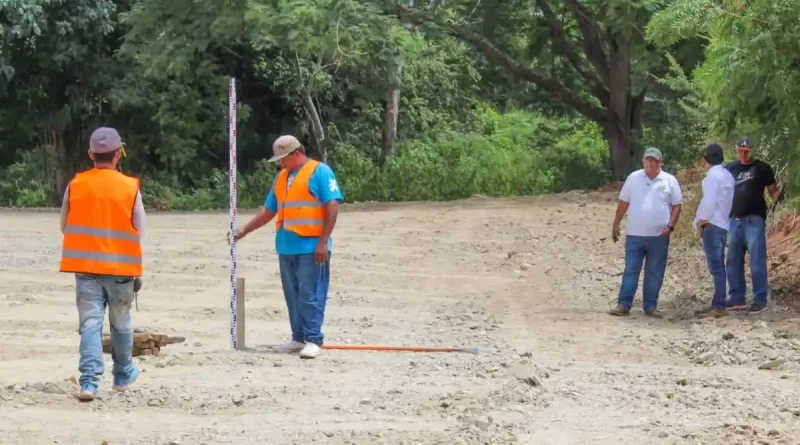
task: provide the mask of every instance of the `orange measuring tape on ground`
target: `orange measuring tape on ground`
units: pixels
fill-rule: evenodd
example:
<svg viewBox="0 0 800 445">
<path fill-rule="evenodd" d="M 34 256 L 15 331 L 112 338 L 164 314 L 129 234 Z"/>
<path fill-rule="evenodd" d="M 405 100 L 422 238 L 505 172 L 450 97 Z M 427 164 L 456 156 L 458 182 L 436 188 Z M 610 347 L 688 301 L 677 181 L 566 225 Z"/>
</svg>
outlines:
<svg viewBox="0 0 800 445">
<path fill-rule="evenodd" d="M 474 354 L 478 354 L 479 350 L 475 347 L 471 348 L 430 347 L 418 346 L 400 346 L 378 345 L 323 345 L 322 349 L 341 350 L 374 351 L 397 351 L 420 352 L 465 352 Z"/>
</svg>

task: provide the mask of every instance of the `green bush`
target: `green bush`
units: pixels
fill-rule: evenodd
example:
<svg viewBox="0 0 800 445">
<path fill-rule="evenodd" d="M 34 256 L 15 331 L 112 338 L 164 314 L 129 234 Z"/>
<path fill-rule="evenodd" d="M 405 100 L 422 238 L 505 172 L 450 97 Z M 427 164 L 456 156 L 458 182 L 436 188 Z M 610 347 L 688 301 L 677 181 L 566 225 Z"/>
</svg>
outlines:
<svg viewBox="0 0 800 445">
<path fill-rule="evenodd" d="M 333 154 L 331 165 L 335 172 L 345 197 L 348 201 L 359 200 L 363 201 L 370 200 L 384 201 L 389 198 L 383 193 L 388 189 L 384 184 L 384 179 L 379 168 L 368 158 L 353 145 L 343 144 L 337 146 Z M 359 198 L 354 200 L 354 196 Z"/>
<path fill-rule="evenodd" d="M 46 180 L 41 161 L 33 152 L 22 152 L 21 159 L 0 171 L 0 206 L 7 207 L 46 207 L 51 203 L 52 198 L 48 182 Z"/>
<path fill-rule="evenodd" d="M 214 168 L 208 175 L 204 177 L 195 185 L 191 187 L 181 186 L 175 176 L 144 177 L 142 181 L 142 196 L 146 207 L 176 210 L 204 210 L 228 208 L 230 196 L 229 172 Z M 244 208 L 255 208 L 263 205 L 274 178 L 277 167 L 261 160 L 247 173 L 237 172 L 237 207 Z"/>
<path fill-rule="evenodd" d="M 501 115 L 489 107 L 480 107 L 475 131 L 468 133 L 449 131 L 427 140 L 401 141 L 397 147 L 397 156 L 382 170 L 353 146 L 345 145 L 337 147 L 333 164 L 348 201 L 380 200 L 385 201 L 446 200 L 463 198 L 479 194 L 490 196 L 528 195 L 579 188 L 597 187 L 604 182 L 608 174 L 607 162 L 608 152 L 607 145 L 596 125 L 570 120 L 555 120 L 521 110 Z"/>
<path fill-rule="evenodd" d="M 485 105 L 480 105 L 476 111 L 474 129 L 470 132 L 447 130 L 423 139 L 398 141 L 396 158 L 381 168 L 366 153 L 376 151 L 341 143 L 332 148 L 330 162 L 336 173 L 347 201 L 406 201 L 427 200 L 434 201 L 464 198 L 479 194 L 493 197 L 537 194 L 581 188 L 593 188 L 602 185 L 608 176 L 608 148 L 596 124 L 574 119 L 554 119 L 530 112 L 516 111 L 502 114 Z M 181 210 L 226 209 L 229 205 L 229 175 L 227 170 L 214 169 L 192 182 L 173 174 L 162 173 L 145 175 L 142 179 L 142 193 L 147 208 Z M 47 204 L 47 190 L 31 159 L 24 159 L 8 168 L 0 185 L 0 197 L 5 205 L 27 206 Z M 262 160 L 246 169 L 239 166 L 237 200 L 239 208 L 255 208 L 262 205 L 275 177 L 277 166 Z"/>
<path fill-rule="evenodd" d="M 552 191 L 559 192 L 575 189 L 596 188 L 604 184 L 610 175 L 609 154 L 608 144 L 603 138 L 599 126 L 592 122 L 576 129 L 560 138 L 552 149 L 546 151 L 544 161 L 551 169 L 555 175 Z"/>
</svg>

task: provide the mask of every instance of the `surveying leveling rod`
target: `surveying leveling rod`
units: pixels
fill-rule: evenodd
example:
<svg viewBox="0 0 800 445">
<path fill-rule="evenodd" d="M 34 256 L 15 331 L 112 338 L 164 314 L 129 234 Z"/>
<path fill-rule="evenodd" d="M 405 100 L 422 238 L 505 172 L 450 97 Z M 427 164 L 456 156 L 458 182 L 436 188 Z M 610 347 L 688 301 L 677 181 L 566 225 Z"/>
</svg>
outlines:
<svg viewBox="0 0 800 445">
<path fill-rule="evenodd" d="M 236 151 L 236 82 L 234 77 L 231 76 L 229 90 L 229 167 L 230 181 L 229 179 L 230 191 L 229 201 L 230 209 L 230 221 L 229 225 L 230 235 L 230 255 L 231 259 L 230 290 L 231 294 L 230 303 L 231 318 L 230 319 L 230 330 L 231 346 L 233 350 L 237 350 L 239 342 L 237 324 L 240 320 L 237 320 L 237 281 L 237 242 L 236 238 L 237 226 L 236 222 L 237 210 L 237 174 Z"/>
</svg>

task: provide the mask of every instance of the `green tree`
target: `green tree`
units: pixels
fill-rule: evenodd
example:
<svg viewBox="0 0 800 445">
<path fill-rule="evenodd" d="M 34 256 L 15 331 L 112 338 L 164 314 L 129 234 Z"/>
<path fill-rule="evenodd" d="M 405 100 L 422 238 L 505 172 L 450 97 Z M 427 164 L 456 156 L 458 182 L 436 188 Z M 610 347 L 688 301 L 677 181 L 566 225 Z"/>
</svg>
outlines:
<svg viewBox="0 0 800 445">
<path fill-rule="evenodd" d="M 797 118 L 800 113 L 800 0 L 729 0 L 718 2 L 707 0 L 677 0 L 654 16 L 647 29 L 647 38 L 664 47 L 689 39 L 704 39 L 707 43 L 704 62 L 693 72 L 693 81 L 706 102 L 714 134 L 731 139 L 748 135 L 762 154 L 780 164 L 790 166 L 791 183 L 796 187 L 800 178 L 800 123 Z"/>
<path fill-rule="evenodd" d="M 114 60 L 115 42 L 120 36 L 115 24 L 118 8 L 126 8 L 128 3 L 97 0 L 72 0 L 68 2 L 53 0 L 8 0 L 0 4 L 0 104 L 0 137 L 13 147 L 36 147 L 54 200 L 59 200 L 75 168 L 74 160 L 85 152 L 89 133 L 93 127 L 105 123 L 102 116 L 111 105 L 109 99 L 127 67 Z"/>
<path fill-rule="evenodd" d="M 656 85 L 650 74 L 668 69 L 664 54 L 645 42 L 643 35 L 644 27 L 661 2 L 656 0 L 637 1 L 627 0 L 598 1 L 594 0 L 490 0 L 486 1 L 464 0 L 443 3 L 438 0 L 432 0 L 430 8 L 438 14 L 422 13 L 393 3 L 386 7 L 390 12 L 414 23 L 428 22 L 429 27 L 445 31 L 471 44 L 493 65 L 502 67 L 515 78 L 532 84 L 551 95 L 565 107 L 599 124 L 608 142 L 612 171 L 615 176 L 624 176 L 629 172 L 632 156 L 638 153 L 642 139 L 642 113 L 647 92 Z"/>
</svg>

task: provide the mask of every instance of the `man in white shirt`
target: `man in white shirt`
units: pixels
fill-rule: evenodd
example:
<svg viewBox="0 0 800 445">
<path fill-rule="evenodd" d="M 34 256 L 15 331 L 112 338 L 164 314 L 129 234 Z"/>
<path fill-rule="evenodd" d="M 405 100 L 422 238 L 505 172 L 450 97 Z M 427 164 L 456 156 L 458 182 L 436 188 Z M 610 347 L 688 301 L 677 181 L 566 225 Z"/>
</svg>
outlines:
<svg viewBox="0 0 800 445">
<path fill-rule="evenodd" d="M 693 225 L 702 242 L 708 269 L 713 278 L 714 294 L 710 306 L 696 312 L 696 316 L 707 316 L 720 317 L 726 315 L 726 289 L 727 279 L 725 261 L 725 250 L 730 224 L 730 216 L 733 204 L 735 180 L 732 174 L 723 166 L 724 156 L 722 148 L 716 144 L 710 144 L 706 149 L 704 158 L 709 168 L 706 176 L 702 182 L 702 198 L 697 210 Z"/>
<path fill-rule="evenodd" d="M 641 269 L 644 264 L 643 301 L 644 314 L 656 318 L 663 318 L 657 307 L 659 294 L 664 278 L 668 256 L 670 236 L 679 217 L 682 201 L 682 194 L 679 183 L 675 177 L 661 169 L 663 156 L 659 149 L 652 147 L 645 149 L 643 160 L 643 168 L 630 174 L 626 180 L 620 193 L 618 205 L 612 228 L 612 238 L 615 243 L 620 237 L 620 223 L 627 211 L 628 217 L 625 244 L 625 266 L 617 306 L 609 314 L 620 316 L 628 315 L 636 293 Z"/>
</svg>

